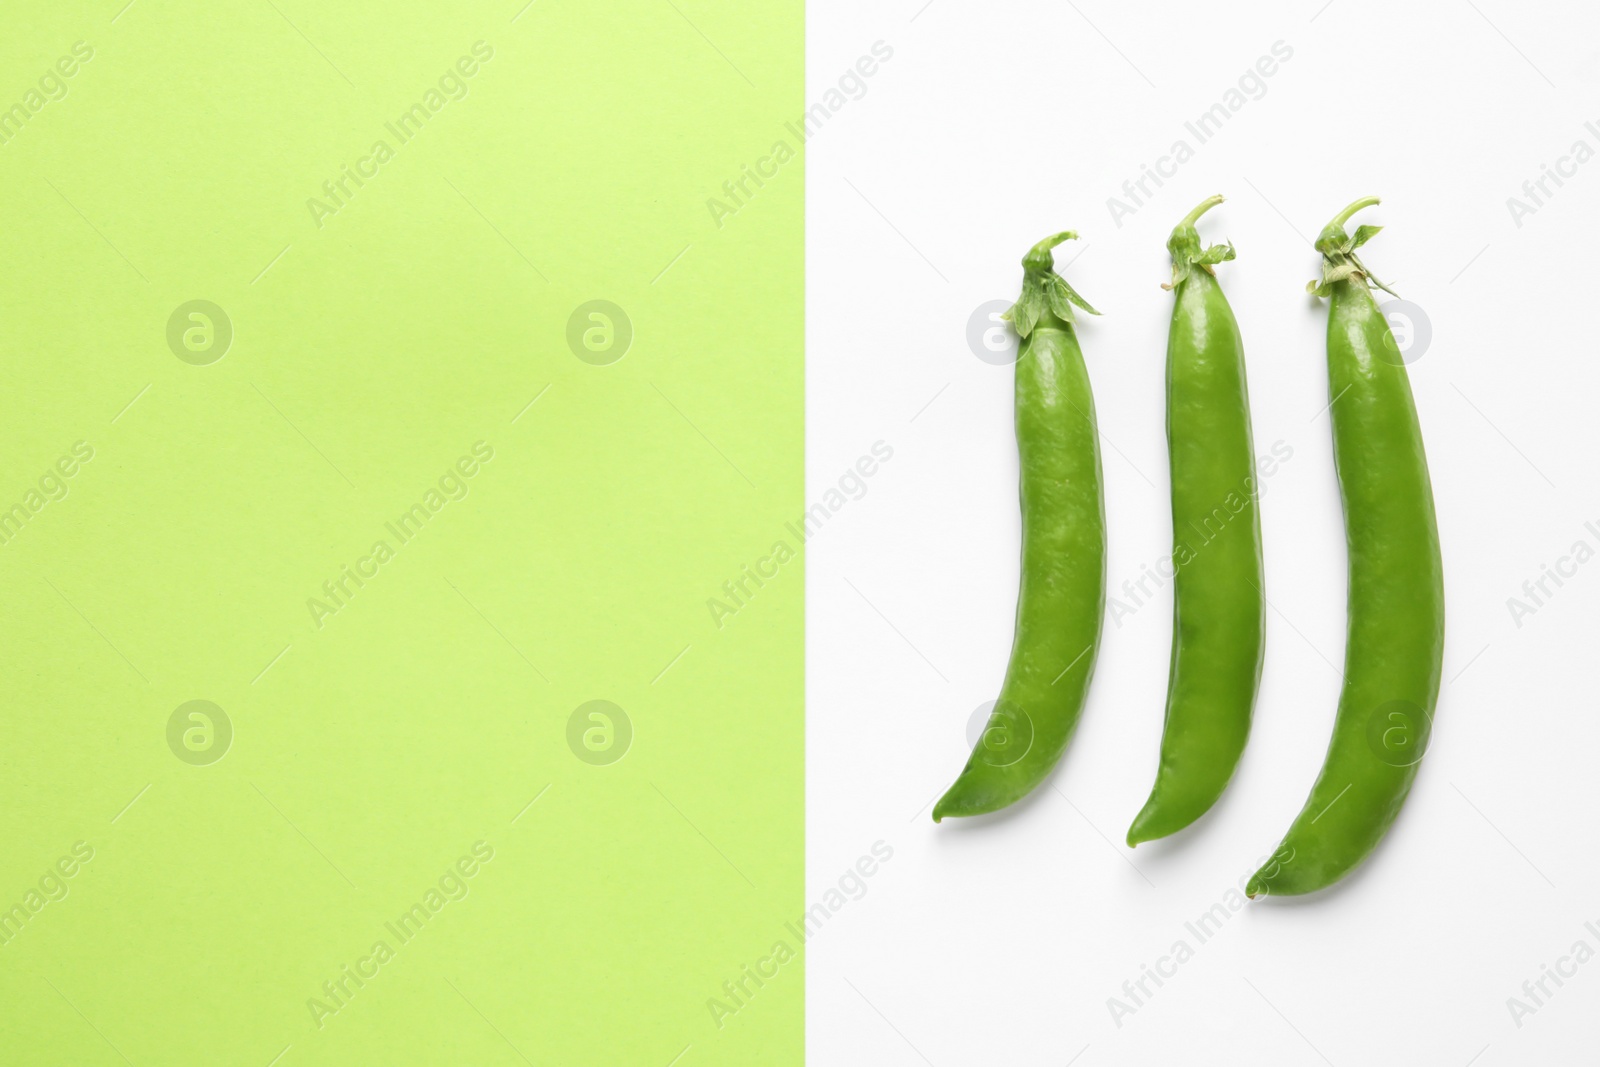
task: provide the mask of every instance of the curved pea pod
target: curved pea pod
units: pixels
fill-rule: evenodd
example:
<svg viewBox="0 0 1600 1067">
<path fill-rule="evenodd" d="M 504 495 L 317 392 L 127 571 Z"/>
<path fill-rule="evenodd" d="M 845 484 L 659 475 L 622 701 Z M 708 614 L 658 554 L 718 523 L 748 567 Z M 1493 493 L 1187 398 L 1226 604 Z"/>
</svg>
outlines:
<svg viewBox="0 0 1600 1067">
<path fill-rule="evenodd" d="M 1024 257 L 1024 292 L 1008 314 L 1022 340 L 1015 370 L 1015 426 L 1019 454 L 1022 525 L 1022 562 L 1013 647 L 1001 691 L 992 714 L 962 773 L 933 807 L 933 820 L 992 812 L 1014 803 L 1041 783 L 1065 751 L 1080 717 L 1095 662 L 1103 618 L 1105 587 L 1105 524 L 1098 437 L 1092 391 L 1075 330 L 1074 306 L 1096 313 L 1054 270 L 1052 248 L 1076 235 L 1066 231 L 1041 241 Z"/>
<path fill-rule="evenodd" d="M 1195 223 L 1223 198 L 1216 195 L 1199 204 L 1173 231 L 1168 246 L 1172 256 L 1174 304 L 1167 354 L 1167 431 L 1170 459 L 1174 579 L 1173 635 L 1160 761 L 1151 794 L 1126 835 L 1130 846 L 1172 834 L 1190 825 L 1212 807 L 1231 779 L 1248 739 L 1264 653 L 1264 607 L 1261 538 L 1243 344 L 1235 317 L 1212 268 L 1235 257 L 1231 244 L 1202 249 Z"/>
<path fill-rule="evenodd" d="M 1379 231 L 1364 225 L 1351 237 L 1343 227 L 1353 213 L 1379 201 L 1367 197 L 1348 206 L 1322 232 L 1315 246 L 1324 257 L 1322 278 L 1307 288 L 1329 300 L 1327 352 L 1334 451 L 1348 546 L 1348 626 L 1344 678 L 1333 733 L 1321 773 L 1274 856 L 1246 885 L 1249 896 L 1304 894 L 1332 885 L 1356 868 L 1379 843 L 1402 808 L 1429 740 L 1440 683 L 1445 621 L 1441 557 L 1429 471 L 1408 376 L 1388 324 L 1372 294 L 1371 285 L 1391 291 L 1370 275 L 1355 251 Z"/>
</svg>

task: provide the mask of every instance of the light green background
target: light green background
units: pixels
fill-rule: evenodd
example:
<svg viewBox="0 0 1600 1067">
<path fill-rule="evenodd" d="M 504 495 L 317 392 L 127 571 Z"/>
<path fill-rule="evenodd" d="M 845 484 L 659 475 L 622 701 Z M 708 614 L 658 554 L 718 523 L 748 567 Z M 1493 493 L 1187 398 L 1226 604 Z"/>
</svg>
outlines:
<svg viewBox="0 0 1600 1067">
<path fill-rule="evenodd" d="M 0 952 L 0 1059 L 9 1064 L 799 1064 L 802 1053 L 803 960 L 788 965 L 719 1030 L 706 1001 L 768 951 L 803 908 L 802 592 L 797 561 L 719 630 L 705 604 L 802 511 L 802 168 L 794 162 L 719 229 L 705 199 L 767 149 L 802 107 L 802 4 L 743 5 L 717 0 L 428 4 L 113 0 L 11 8 L 0 19 L 0 108 L 19 101 L 80 40 L 95 54 L 0 150 L 5 225 L 0 241 L 0 510 L 19 502 L 78 440 L 95 453 L 0 551 L 0 674 L 7 694 L 0 746 L 0 910 L 19 902 L 78 840 L 95 854 Z M 595 297 L 625 308 L 636 337 L 620 363 L 590 366 L 567 349 L 567 316 Z M 168 316 L 194 298 L 220 305 L 235 329 L 230 351 L 207 367 L 183 363 L 167 346 Z M 236 731 L 225 757 L 206 767 L 181 762 L 167 743 L 168 716 L 190 699 L 215 701 Z M 583 763 L 567 745 L 568 716 L 593 699 L 613 700 L 632 720 L 631 749 L 608 767 Z M 384 529 L 480 440 L 495 454 L 407 545 Z M 407 145 L 384 130 L 480 40 L 494 55 Z M 407 945 L 385 930 L 481 839 L 494 855 Z M 319 229 L 305 202 L 382 138 L 395 156 Z M 318 630 L 306 602 L 382 538 L 396 555 Z M 318 1029 L 306 1002 L 382 938 L 395 956 Z"/>
</svg>

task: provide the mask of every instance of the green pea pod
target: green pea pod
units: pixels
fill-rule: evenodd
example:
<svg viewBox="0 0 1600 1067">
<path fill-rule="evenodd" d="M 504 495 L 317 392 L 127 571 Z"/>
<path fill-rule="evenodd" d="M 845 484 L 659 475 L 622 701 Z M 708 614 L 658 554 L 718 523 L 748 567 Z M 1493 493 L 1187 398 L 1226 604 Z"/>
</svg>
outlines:
<svg viewBox="0 0 1600 1067">
<path fill-rule="evenodd" d="M 1392 292 L 1371 276 L 1354 251 L 1379 231 L 1362 225 L 1351 238 L 1343 226 L 1356 211 L 1379 202 L 1375 197 L 1353 202 L 1323 230 L 1315 246 L 1324 256 L 1322 279 L 1307 289 L 1330 300 L 1327 348 L 1334 452 L 1343 505 L 1348 552 L 1348 626 L 1344 679 L 1333 733 L 1323 768 L 1306 803 L 1271 860 L 1247 883 L 1248 896 L 1304 894 L 1329 886 L 1358 866 L 1384 836 L 1407 796 L 1428 742 L 1440 683 L 1444 633 L 1442 565 L 1428 467 L 1407 373 L 1387 322 L 1372 294 L 1369 283 Z"/>
<path fill-rule="evenodd" d="M 1151 794 L 1126 835 L 1130 847 L 1186 828 L 1213 806 L 1231 778 L 1246 744 L 1263 661 L 1264 611 L 1261 540 L 1243 348 L 1237 323 L 1213 271 L 1213 264 L 1235 258 L 1231 244 L 1202 249 L 1195 223 L 1223 198 L 1214 195 L 1178 223 L 1170 238 L 1175 299 L 1167 356 L 1167 416 L 1173 525 L 1174 619 L 1169 682 L 1158 773 Z"/>
<path fill-rule="evenodd" d="M 1073 306 L 1097 314 L 1054 270 L 1052 248 L 1077 235 L 1066 231 L 1043 240 L 1025 256 L 1023 294 L 1007 314 L 1022 339 L 1015 369 L 1015 425 L 1019 453 L 1022 524 L 1022 563 L 1013 648 L 1002 689 L 990 718 L 962 773 L 933 807 L 933 820 L 993 812 L 1014 803 L 1041 783 L 1063 754 L 1079 719 L 1096 659 L 1104 607 L 1105 577 L 1104 509 L 1097 428 L 1090 384 L 1075 332 Z"/>
</svg>

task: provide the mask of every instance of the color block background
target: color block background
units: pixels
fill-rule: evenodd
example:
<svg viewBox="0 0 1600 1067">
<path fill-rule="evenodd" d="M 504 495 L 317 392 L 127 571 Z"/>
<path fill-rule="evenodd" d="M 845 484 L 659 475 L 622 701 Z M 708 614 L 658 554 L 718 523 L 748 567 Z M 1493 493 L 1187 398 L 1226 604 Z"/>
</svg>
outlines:
<svg viewBox="0 0 1600 1067">
<path fill-rule="evenodd" d="M 796 559 L 716 625 L 706 602 L 764 553 L 802 508 L 802 168 L 792 162 L 718 225 L 705 202 L 771 145 L 802 108 L 802 5 L 764 5 L 759 21 L 724 0 L 422 4 L 114 2 L 8 10 L 0 19 L 0 109 L 22 106 L 0 137 L 0 347 L 0 511 L 18 506 L 0 549 L 0 668 L 9 707 L 0 724 L 0 910 L 20 906 L 0 948 L 0 1043 L 6 1062 L 34 1064 L 799 1064 L 804 982 L 795 960 L 717 1027 L 706 1003 L 768 951 L 802 907 L 802 568 Z M 569 347 L 569 318 L 593 299 L 620 308 L 575 330 L 614 328 L 612 350 Z M 213 734 L 169 743 L 169 718 L 192 700 L 214 703 Z M 195 299 L 218 309 L 177 323 L 194 347 L 169 344 L 169 318 Z M 427 921 L 405 941 L 387 926 L 420 903 Z M 417 504 L 428 516 L 405 540 L 388 526 Z M 601 720 L 573 714 L 595 699 L 621 708 Z M 420 102 L 420 128 L 389 127 Z"/>
</svg>

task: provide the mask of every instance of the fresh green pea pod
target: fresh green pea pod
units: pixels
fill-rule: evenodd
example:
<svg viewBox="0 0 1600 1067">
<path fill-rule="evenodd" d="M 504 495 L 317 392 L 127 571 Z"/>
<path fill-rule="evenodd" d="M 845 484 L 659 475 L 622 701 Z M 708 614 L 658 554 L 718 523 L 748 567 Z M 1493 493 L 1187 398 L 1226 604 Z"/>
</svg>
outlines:
<svg viewBox="0 0 1600 1067">
<path fill-rule="evenodd" d="M 1332 885 L 1361 863 L 1385 835 L 1408 794 L 1429 739 L 1440 682 L 1444 635 L 1442 564 L 1428 467 L 1407 373 L 1386 319 L 1374 300 L 1369 283 L 1392 292 L 1369 273 L 1355 252 L 1380 229 L 1361 225 L 1351 237 L 1343 226 L 1356 211 L 1379 202 L 1374 196 L 1348 205 L 1322 232 L 1315 246 L 1324 257 L 1322 278 L 1307 288 L 1329 299 L 1327 353 L 1335 461 L 1343 505 L 1348 553 L 1348 626 L 1344 679 L 1333 733 L 1323 767 L 1307 801 L 1272 858 L 1247 884 L 1248 896 L 1304 894 Z"/>
<path fill-rule="evenodd" d="M 1158 773 L 1151 794 L 1126 835 L 1130 847 L 1184 829 L 1212 807 L 1233 775 L 1247 740 L 1263 661 L 1264 607 L 1261 540 L 1243 346 L 1235 318 L 1212 269 L 1214 264 L 1235 258 L 1231 244 L 1202 248 L 1195 222 L 1224 198 L 1214 195 L 1178 223 L 1170 238 L 1175 299 L 1167 355 L 1167 417 L 1173 525 L 1174 619 L 1169 682 Z"/>
<path fill-rule="evenodd" d="M 1022 523 L 1022 563 L 1013 648 L 1001 692 L 982 736 L 959 777 L 933 807 L 933 820 L 992 812 L 1012 804 L 1040 784 L 1060 759 L 1078 722 L 1094 667 L 1103 619 L 1105 584 L 1105 525 L 1097 426 L 1090 384 L 1075 332 L 1073 306 L 1097 314 L 1054 270 L 1052 248 L 1077 235 L 1066 231 L 1039 242 L 1024 258 L 1023 294 L 1007 314 L 1022 340 L 1015 368 L 1015 422 L 1019 456 Z"/>
</svg>

